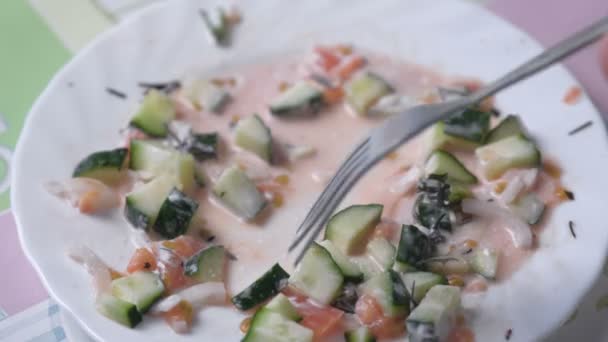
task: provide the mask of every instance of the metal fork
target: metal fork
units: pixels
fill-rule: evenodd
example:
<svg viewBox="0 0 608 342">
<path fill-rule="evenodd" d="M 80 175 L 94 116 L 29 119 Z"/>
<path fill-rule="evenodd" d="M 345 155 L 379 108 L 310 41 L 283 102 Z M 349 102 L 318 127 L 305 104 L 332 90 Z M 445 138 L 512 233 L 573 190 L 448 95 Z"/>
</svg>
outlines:
<svg viewBox="0 0 608 342">
<path fill-rule="evenodd" d="M 469 95 L 458 99 L 440 103 L 416 106 L 402 113 L 391 116 L 382 124 L 372 129 L 370 134 L 358 144 L 345 160 L 312 207 L 297 231 L 295 238 L 289 247 L 289 252 L 294 251 L 300 244 L 304 243 L 303 247 L 296 255 L 294 262 L 297 265 L 309 246 L 319 233 L 327 220 L 349 191 L 361 177 L 374 165 L 389 153 L 421 131 L 437 121 L 447 118 L 451 114 L 475 104 L 492 95 L 540 71 L 599 39 L 603 33 L 608 32 L 608 17 L 606 17 L 562 41 L 508 73 L 504 76 Z"/>
</svg>

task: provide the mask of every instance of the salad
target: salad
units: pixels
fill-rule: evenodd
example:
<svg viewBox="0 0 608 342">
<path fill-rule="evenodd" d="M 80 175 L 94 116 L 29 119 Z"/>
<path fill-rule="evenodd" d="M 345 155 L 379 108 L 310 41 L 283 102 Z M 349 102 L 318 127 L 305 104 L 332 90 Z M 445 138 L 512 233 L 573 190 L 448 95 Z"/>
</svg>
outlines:
<svg viewBox="0 0 608 342">
<path fill-rule="evenodd" d="M 558 165 L 542 155 L 533 137 L 518 115 L 500 115 L 491 98 L 433 125 L 418 137 L 389 155 L 354 187 L 348 203 L 328 220 L 323 235 L 310 247 L 295 270 L 285 259 L 286 247 L 276 243 L 292 236 L 303 211 L 321 190 L 356 139 L 385 118 L 419 104 L 442 101 L 474 91 L 481 84 L 477 81 L 445 77 L 417 65 L 396 61 L 345 45 L 317 46 L 310 54 L 206 77 L 195 77 L 163 83 L 141 83 L 145 93 L 125 132 L 122 146 L 92 153 L 76 164 L 70 180 L 47 183 L 49 192 L 73 205 L 84 215 L 98 215 L 121 209 L 135 249 L 125 268 L 112 268 L 86 246 L 78 246 L 68 253 L 92 275 L 97 310 L 106 317 L 133 329 L 148 315 L 161 316 L 176 333 L 189 333 L 198 310 L 210 305 L 243 312 L 243 341 L 371 341 L 409 337 L 409 341 L 475 341 L 467 322 L 475 306 L 466 305 L 496 283 L 506 280 L 532 254 L 549 209 L 575 196 L 561 185 Z M 255 276 L 245 276 L 247 269 L 254 269 Z"/>
</svg>

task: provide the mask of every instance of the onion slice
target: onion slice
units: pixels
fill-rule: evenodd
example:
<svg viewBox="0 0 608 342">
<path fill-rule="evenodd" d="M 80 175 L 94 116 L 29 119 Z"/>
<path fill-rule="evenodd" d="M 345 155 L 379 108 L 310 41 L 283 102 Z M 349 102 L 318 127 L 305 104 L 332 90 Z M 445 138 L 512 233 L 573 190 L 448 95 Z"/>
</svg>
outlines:
<svg viewBox="0 0 608 342">
<path fill-rule="evenodd" d="M 89 248 L 85 246 L 80 246 L 71 249 L 67 252 L 69 257 L 76 262 L 84 266 L 88 273 L 92 276 L 94 288 L 97 295 L 105 292 L 109 292 L 112 279 L 109 267 Z"/>
<path fill-rule="evenodd" d="M 463 212 L 486 218 L 493 219 L 497 218 L 504 221 L 516 248 L 529 248 L 532 244 L 532 233 L 529 225 L 516 216 L 508 210 L 492 202 L 486 202 L 475 199 L 464 199 L 461 204 Z"/>
</svg>

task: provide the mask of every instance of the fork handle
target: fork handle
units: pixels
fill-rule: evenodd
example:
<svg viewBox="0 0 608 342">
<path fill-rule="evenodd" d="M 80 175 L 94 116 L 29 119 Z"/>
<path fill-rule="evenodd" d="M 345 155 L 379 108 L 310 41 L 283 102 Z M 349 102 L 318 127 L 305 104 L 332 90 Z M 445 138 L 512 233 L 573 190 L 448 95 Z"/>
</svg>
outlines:
<svg viewBox="0 0 608 342">
<path fill-rule="evenodd" d="M 471 103 L 477 103 L 484 99 L 517 82 L 527 78 L 551 65 L 599 39 L 604 33 L 608 32 L 608 17 L 604 17 L 588 27 L 576 33 L 548 49 L 499 79 L 487 85 L 471 95 L 469 99 Z"/>
</svg>

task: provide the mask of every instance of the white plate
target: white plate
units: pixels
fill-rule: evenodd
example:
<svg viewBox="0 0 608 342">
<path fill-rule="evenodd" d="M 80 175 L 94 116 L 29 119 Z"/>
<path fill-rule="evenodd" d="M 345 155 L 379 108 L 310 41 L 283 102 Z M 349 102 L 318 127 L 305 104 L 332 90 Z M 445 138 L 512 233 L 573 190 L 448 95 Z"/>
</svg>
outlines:
<svg viewBox="0 0 608 342">
<path fill-rule="evenodd" d="M 306 51 L 313 43 L 349 42 L 434 67 L 452 74 L 475 76 L 488 82 L 540 51 L 540 47 L 523 33 L 478 7 L 459 1 L 398 0 L 374 1 L 311 1 L 289 2 L 277 0 L 239 2 L 245 20 L 238 30 L 234 47 L 228 51 L 208 46 L 197 8 L 213 8 L 219 2 L 178 0 L 158 5 L 139 13 L 100 37 L 64 68 L 53 80 L 38 100 L 29 115 L 15 154 L 12 202 L 23 247 L 51 293 L 97 339 L 110 341 L 129 340 L 162 341 L 239 340 L 239 315 L 227 309 L 204 309 L 192 335 L 177 336 L 161 323 L 150 319 L 135 330 L 124 328 L 99 315 L 93 306 L 89 277 L 65 256 L 66 249 L 73 244 L 88 244 L 112 265 L 124 265 L 128 252 L 124 223 L 118 214 L 103 219 L 80 216 L 43 192 L 42 184 L 49 180 L 67 178 L 79 157 L 117 142 L 117 132 L 128 121 L 129 103 L 108 96 L 103 89 L 107 86 L 119 88 L 132 95 L 139 93 L 135 82 L 142 80 L 165 80 L 181 76 L 193 68 L 216 68 L 281 54 L 287 51 Z M 563 320 L 593 282 L 601 267 L 608 244 L 608 230 L 604 228 L 608 180 L 602 173 L 608 166 L 608 148 L 602 120 L 587 98 L 572 107 L 560 102 L 567 89 L 577 83 L 560 65 L 500 95 L 498 101 L 504 111 L 520 113 L 546 153 L 557 157 L 565 169 L 563 180 L 576 194 L 576 201 L 562 205 L 551 216 L 550 227 L 541 235 L 539 251 L 507 282 L 490 290 L 481 315 L 472 322 L 478 341 L 503 340 L 506 329 L 513 328 L 513 341 L 530 341 L 546 334 Z M 575 136 L 568 136 L 566 132 L 588 120 L 594 121 L 595 125 Z M 576 222 L 577 240 L 570 237 L 567 220 Z"/>
</svg>

